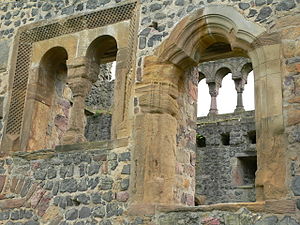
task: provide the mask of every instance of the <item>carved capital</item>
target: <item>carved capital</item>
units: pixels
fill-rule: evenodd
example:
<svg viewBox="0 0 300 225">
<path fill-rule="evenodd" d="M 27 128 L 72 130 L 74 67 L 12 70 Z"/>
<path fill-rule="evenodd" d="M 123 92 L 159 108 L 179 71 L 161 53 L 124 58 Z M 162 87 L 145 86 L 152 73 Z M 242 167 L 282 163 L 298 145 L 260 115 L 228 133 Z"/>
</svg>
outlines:
<svg viewBox="0 0 300 225">
<path fill-rule="evenodd" d="M 238 78 L 240 79 L 234 79 L 235 84 L 235 88 L 238 93 L 242 93 L 244 90 L 244 89 L 246 82 L 244 79 Z"/>
<path fill-rule="evenodd" d="M 209 89 L 209 93 L 211 96 L 212 97 L 217 97 L 219 93 L 220 84 L 219 86 L 219 84 L 214 82 L 210 82 L 209 84 L 208 82 Z"/>
<path fill-rule="evenodd" d="M 85 78 L 69 78 L 68 80 L 68 84 L 73 93 L 73 97 L 79 96 L 84 97 L 88 94 L 91 88 L 92 83 L 91 82 L 91 81 Z"/>
<path fill-rule="evenodd" d="M 95 82 L 97 79 L 99 72 L 99 65 L 93 62 L 87 58 L 85 57 L 80 57 L 72 59 L 71 59 L 67 61 L 68 73 L 68 77 L 72 79 L 77 78 L 84 78 L 92 82 Z"/>
</svg>

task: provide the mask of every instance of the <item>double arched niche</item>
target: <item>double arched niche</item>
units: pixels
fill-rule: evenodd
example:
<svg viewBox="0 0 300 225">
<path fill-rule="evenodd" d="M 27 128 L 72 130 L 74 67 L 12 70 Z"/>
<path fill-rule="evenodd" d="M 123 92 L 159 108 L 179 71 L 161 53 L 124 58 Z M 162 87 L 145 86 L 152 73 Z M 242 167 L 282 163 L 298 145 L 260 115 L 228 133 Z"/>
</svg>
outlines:
<svg viewBox="0 0 300 225">
<path fill-rule="evenodd" d="M 284 154 L 284 143 L 282 105 L 282 95 L 280 57 L 280 45 L 278 41 L 270 41 L 268 35 L 263 27 L 247 20 L 233 7 L 223 6 L 210 6 L 197 10 L 180 21 L 169 35 L 155 50 L 154 54 L 143 59 L 143 75 L 141 80 L 136 86 L 136 98 L 139 106 L 135 108 L 134 136 L 133 172 L 131 173 L 132 209 L 138 209 L 143 205 L 154 205 L 159 204 L 174 205 L 193 205 L 195 175 L 194 168 L 196 133 L 196 115 L 197 87 L 199 76 L 198 67 L 199 63 L 229 57 L 250 57 L 254 71 L 255 81 L 255 93 L 257 141 L 257 146 L 258 169 L 256 175 L 256 201 L 285 198 L 287 191 L 286 177 L 287 171 L 285 165 L 282 161 Z"/>
<path fill-rule="evenodd" d="M 81 41 L 75 36 L 58 38 L 55 40 L 48 40 L 38 44 L 34 47 L 39 50 L 36 54 L 33 50 L 32 63 L 32 67 L 30 71 L 25 107 L 25 113 L 22 127 L 21 144 L 21 149 L 27 151 L 49 148 L 53 148 L 58 145 L 67 144 L 73 144 L 86 141 L 84 135 L 84 131 L 86 123 L 85 106 L 85 99 L 91 89 L 92 84 L 97 80 L 100 72 L 100 65 L 115 61 L 120 70 L 117 69 L 116 74 L 117 88 L 120 83 L 118 75 L 122 67 L 120 66 L 121 60 L 118 60 L 118 48 L 117 41 L 112 35 L 101 35 L 93 40 L 87 45 L 81 46 Z M 78 52 L 81 52 L 83 56 L 78 56 Z M 117 91 L 116 97 L 120 97 Z"/>
</svg>

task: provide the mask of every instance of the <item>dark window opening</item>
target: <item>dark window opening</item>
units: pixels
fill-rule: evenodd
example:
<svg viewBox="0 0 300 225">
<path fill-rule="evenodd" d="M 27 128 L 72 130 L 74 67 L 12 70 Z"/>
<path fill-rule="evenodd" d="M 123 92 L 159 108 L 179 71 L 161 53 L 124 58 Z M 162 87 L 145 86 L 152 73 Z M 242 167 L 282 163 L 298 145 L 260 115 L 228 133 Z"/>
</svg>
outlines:
<svg viewBox="0 0 300 225">
<path fill-rule="evenodd" d="M 255 130 L 253 131 L 249 131 L 248 133 L 248 137 L 251 144 L 256 144 L 256 131 Z"/>
<path fill-rule="evenodd" d="M 257 168 L 257 157 L 255 156 L 250 156 L 246 157 L 242 157 L 238 158 L 238 163 L 242 177 L 243 179 L 242 178 L 243 185 L 253 185 L 255 182 L 255 175 Z"/>
<path fill-rule="evenodd" d="M 201 147 L 206 147 L 206 138 L 204 136 L 197 134 L 196 139 L 197 147 L 203 148 Z"/>
<path fill-rule="evenodd" d="M 222 144 L 226 146 L 230 145 L 230 133 L 223 133 L 222 135 L 221 133 L 221 138 Z"/>
</svg>

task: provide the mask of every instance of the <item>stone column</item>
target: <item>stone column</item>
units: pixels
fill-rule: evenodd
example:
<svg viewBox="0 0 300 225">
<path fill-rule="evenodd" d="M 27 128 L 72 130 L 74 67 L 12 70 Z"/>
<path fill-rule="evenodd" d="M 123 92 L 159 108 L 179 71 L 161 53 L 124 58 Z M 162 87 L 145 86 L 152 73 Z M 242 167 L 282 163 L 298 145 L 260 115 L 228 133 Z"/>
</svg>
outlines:
<svg viewBox="0 0 300 225">
<path fill-rule="evenodd" d="M 73 105 L 71 109 L 69 121 L 68 125 L 68 129 L 63 139 L 63 144 L 72 144 L 86 141 L 84 136 L 85 122 L 86 118 L 85 117 L 85 99 L 88 93 L 90 92 L 92 84 L 95 80 L 97 76 L 97 71 L 99 70 L 96 65 L 92 67 L 92 63 L 88 61 L 87 57 L 82 57 L 73 59 L 67 61 L 68 73 L 68 78 L 67 82 L 69 86 L 72 91 L 73 99 Z"/>
<path fill-rule="evenodd" d="M 289 166 L 285 163 L 291 155 L 288 155 L 287 144 L 288 142 L 285 127 L 283 109 L 283 99 L 282 80 L 285 72 L 282 69 L 282 48 L 280 44 L 275 44 L 258 47 L 249 53 L 252 62 L 255 79 L 255 113 L 256 123 L 257 145 L 256 143 L 258 167 L 256 174 L 256 200 L 258 201 L 280 199 L 287 199 L 291 197 L 289 190 L 290 186 L 288 175 L 291 174 Z"/>
<path fill-rule="evenodd" d="M 237 103 L 236 108 L 234 112 L 242 112 L 246 110 L 244 110 L 243 101 L 243 96 L 242 96 L 244 89 L 245 83 L 246 83 L 244 79 L 239 78 L 234 80 L 235 84 L 235 88 L 237 92 Z"/>
<path fill-rule="evenodd" d="M 219 89 L 220 85 L 215 82 L 210 82 L 208 83 L 209 89 L 209 93 L 211 97 L 211 103 L 209 113 L 208 115 L 216 115 L 218 114 L 217 101 L 217 97 L 219 93 Z"/>
<path fill-rule="evenodd" d="M 132 167 L 130 184 L 131 196 L 130 212 L 136 214 L 153 213 L 156 205 L 171 205 L 180 204 L 180 199 L 178 199 L 176 190 L 178 185 L 176 185 L 176 158 L 177 148 L 176 139 L 178 120 L 177 122 L 178 110 L 178 105 L 177 101 L 178 93 L 178 80 L 182 75 L 182 71 L 172 64 L 158 62 L 156 57 L 147 57 L 144 61 L 144 65 L 143 82 L 136 84 L 135 95 L 136 95 L 135 114 L 133 134 L 134 146 L 132 161 Z"/>
</svg>

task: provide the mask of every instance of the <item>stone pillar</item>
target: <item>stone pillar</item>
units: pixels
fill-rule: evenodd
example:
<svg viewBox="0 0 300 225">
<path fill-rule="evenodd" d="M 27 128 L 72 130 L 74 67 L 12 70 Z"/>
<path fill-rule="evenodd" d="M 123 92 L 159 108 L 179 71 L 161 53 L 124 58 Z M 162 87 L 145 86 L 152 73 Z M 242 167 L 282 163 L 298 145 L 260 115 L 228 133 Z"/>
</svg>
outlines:
<svg viewBox="0 0 300 225">
<path fill-rule="evenodd" d="M 208 83 L 209 89 L 209 93 L 211 97 L 211 103 L 209 113 L 208 115 L 216 115 L 218 114 L 217 101 L 217 97 L 219 93 L 219 89 L 220 85 L 215 82 L 210 82 Z"/>
<path fill-rule="evenodd" d="M 68 125 L 68 129 L 63 139 L 63 144 L 72 144 L 86 141 L 84 136 L 85 122 L 85 99 L 88 93 L 90 92 L 92 83 L 97 79 L 97 72 L 99 69 L 97 65 L 92 66 L 92 63 L 88 61 L 87 57 L 81 57 L 73 59 L 67 61 L 68 73 L 68 78 L 67 82 L 69 86 L 72 91 L 73 97 L 73 105 L 71 109 L 69 121 Z"/>
<path fill-rule="evenodd" d="M 281 46 L 280 44 L 275 44 L 258 47 L 249 53 L 252 62 L 255 79 L 255 109 L 257 145 L 256 143 L 258 167 L 256 173 L 256 199 L 257 201 L 289 198 L 288 192 L 289 186 L 287 175 L 290 170 L 286 163 L 288 158 L 287 151 L 287 136 L 285 133 L 283 109 L 282 88 L 283 73 L 282 69 Z"/>
<path fill-rule="evenodd" d="M 235 84 L 235 88 L 237 92 L 237 103 L 236 108 L 234 112 L 238 113 L 239 112 L 244 112 L 245 110 L 244 111 L 243 100 L 243 94 L 245 83 L 246 83 L 244 79 L 239 78 L 234 80 Z"/>
<path fill-rule="evenodd" d="M 141 214 L 154 212 L 155 206 L 160 205 L 176 205 L 180 204 L 180 200 L 177 195 L 178 184 L 176 186 L 176 165 L 177 151 L 176 136 L 178 127 L 178 105 L 177 101 L 178 93 L 178 82 L 183 72 L 171 63 L 159 63 L 156 57 L 152 57 L 147 57 L 144 61 L 143 82 L 136 84 L 135 95 L 136 95 L 135 114 L 133 134 L 134 146 L 132 161 L 132 167 L 130 185 L 131 197 L 130 212 L 134 214 Z"/>
</svg>

